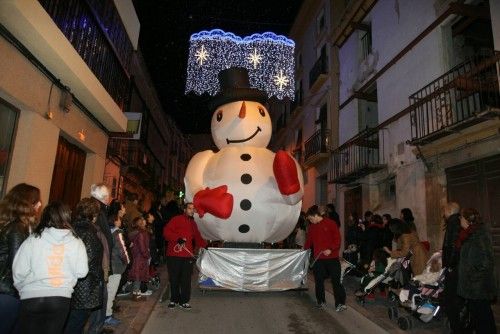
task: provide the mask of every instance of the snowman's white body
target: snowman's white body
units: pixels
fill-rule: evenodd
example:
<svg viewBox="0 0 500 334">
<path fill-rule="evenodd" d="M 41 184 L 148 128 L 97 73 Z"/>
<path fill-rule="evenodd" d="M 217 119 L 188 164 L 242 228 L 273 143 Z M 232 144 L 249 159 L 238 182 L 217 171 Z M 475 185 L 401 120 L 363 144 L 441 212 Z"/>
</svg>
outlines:
<svg viewBox="0 0 500 334">
<path fill-rule="evenodd" d="M 207 213 L 201 217 L 195 214 L 195 219 L 203 237 L 210 240 L 220 240 L 236 242 L 276 242 L 284 239 L 294 230 L 302 206 L 303 182 L 299 164 L 294 160 L 300 184 L 300 189 L 296 194 L 284 195 L 280 192 L 273 170 L 273 164 L 275 153 L 265 148 L 270 138 L 271 127 L 269 116 L 266 110 L 265 114 L 269 120 L 262 124 L 264 116 L 252 117 L 253 109 L 258 108 L 262 115 L 262 105 L 256 102 L 245 101 L 248 114 L 244 119 L 238 119 L 237 115 L 242 101 L 222 106 L 226 121 L 225 128 L 220 128 L 217 122 L 215 112 L 212 122 L 212 135 L 220 151 L 216 153 L 212 151 L 204 151 L 196 154 L 191 160 L 188 166 L 185 178 L 186 190 L 186 201 L 192 201 L 197 191 L 207 188 L 211 189 L 224 185 L 228 187 L 227 192 L 233 196 L 233 208 L 229 218 L 223 219 Z M 227 138 L 237 138 L 252 138 L 233 145 Z M 268 137 L 262 141 L 261 135 Z"/>
</svg>

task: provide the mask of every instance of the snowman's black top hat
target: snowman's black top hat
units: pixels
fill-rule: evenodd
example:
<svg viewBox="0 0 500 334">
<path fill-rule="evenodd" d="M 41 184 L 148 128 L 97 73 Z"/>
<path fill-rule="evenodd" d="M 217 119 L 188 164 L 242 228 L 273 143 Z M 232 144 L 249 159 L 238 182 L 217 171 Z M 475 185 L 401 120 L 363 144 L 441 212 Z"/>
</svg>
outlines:
<svg viewBox="0 0 500 334">
<path fill-rule="evenodd" d="M 234 67 L 220 71 L 218 75 L 220 90 L 209 103 L 210 110 L 214 110 L 221 105 L 236 101 L 242 100 L 259 102 L 263 104 L 267 101 L 267 97 L 266 93 L 255 88 L 250 87 L 249 80 L 248 71 L 246 68 L 238 67 Z"/>
</svg>

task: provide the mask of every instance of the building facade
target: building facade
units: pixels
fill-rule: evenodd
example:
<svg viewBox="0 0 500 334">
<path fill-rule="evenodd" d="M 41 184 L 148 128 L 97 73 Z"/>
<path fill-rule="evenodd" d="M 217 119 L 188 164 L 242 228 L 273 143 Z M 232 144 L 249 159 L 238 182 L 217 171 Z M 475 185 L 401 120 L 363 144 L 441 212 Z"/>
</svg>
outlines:
<svg viewBox="0 0 500 334">
<path fill-rule="evenodd" d="M 397 218 L 401 209 L 407 207 L 413 210 L 420 240 L 429 240 L 432 250 L 440 249 L 443 236 L 442 206 L 449 201 L 456 201 L 463 207 L 476 207 L 490 228 L 496 254 L 500 256 L 500 215 L 494 205 L 500 201 L 500 112 L 499 75 L 500 53 L 500 2 L 492 0 L 456 1 L 444 0 L 406 1 L 336 0 L 330 1 L 305 1 L 289 35 L 296 41 L 297 93 L 290 109 L 276 114 L 274 148 L 282 148 L 296 154 L 302 164 L 306 181 L 304 208 L 312 204 L 335 203 L 343 224 L 352 212 L 360 218 L 367 209 L 380 214 L 389 213 Z M 325 53 L 328 60 L 316 77 L 317 65 Z M 326 172 L 327 178 L 326 196 L 321 180 Z M 322 131 L 325 117 L 328 131 Z M 322 40 L 321 26 L 327 30 Z M 323 151 L 329 160 L 323 161 Z"/>
<path fill-rule="evenodd" d="M 331 130 L 337 128 L 337 119 L 335 111 L 337 81 L 334 80 L 337 70 L 335 50 L 331 47 L 330 36 L 334 22 L 333 11 L 333 2 L 326 1 L 304 1 L 290 33 L 290 37 L 295 43 L 295 93 L 294 100 L 281 108 L 271 108 L 275 124 L 271 147 L 275 149 L 283 149 L 292 154 L 301 165 L 304 178 L 304 189 L 303 208 L 306 209 L 312 205 L 319 204 L 325 205 L 334 201 L 335 197 L 334 187 L 328 184 L 328 173 L 330 153 L 337 143 L 337 133 Z"/>
<path fill-rule="evenodd" d="M 182 159 L 174 158 L 174 162 L 167 166 L 169 152 L 180 149 L 187 157 L 190 153 L 186 142 L 172 121 L 158 116 L 161 110 L 156 106 L 138 107 L 138 100 L 147 101 L 143 92 L 151 89 L 151 85 L 144 87 L 140 66 L 140 54 L 137 50 L 140 26 L 132 1 L 71 1 L 42 0 L 38 1 L 8 0 L 0 2 L 0 145 L 0 196 L 17 183 L 26 182 L 40 187 L 44 201 L 61 200 L 73 206 L 81 197 L 88 196 L 91 184 L 104 181 L 114 190 L 113 195 L 119 197 L 127 183 L 117 181 L 132 174 L 129 169 L 138 169 L 141 186 L 162 190 L 172 183 L 178 188 L 181 181 Z M 133 149 L 125 150 L 128 158 L 126 168 L 116 164 L 119 176 L 114 182 L 105 169 L 110 163 L 113 150 L 120 140 L 127 141 Z M 129 131 L 138 132 L 136 119 L 129 116 L 139 110 L 144 128 L 157 126 L 156 131 L 144 129 L 143 133 L 152 137 L 131 141 Z M 145 178 L 143 171 L 150 173 Z"/>
</svg>

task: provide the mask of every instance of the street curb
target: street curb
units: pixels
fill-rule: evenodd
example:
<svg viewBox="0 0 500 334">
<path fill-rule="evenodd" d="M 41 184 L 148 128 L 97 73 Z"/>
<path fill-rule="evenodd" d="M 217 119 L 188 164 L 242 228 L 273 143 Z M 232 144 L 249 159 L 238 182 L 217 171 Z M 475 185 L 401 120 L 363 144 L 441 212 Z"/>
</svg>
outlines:
<svg viewBox="0 0 500 334">
<path fill-rule="evenodd" d="M 338 327 L 335 332 L 337 334 L 357 334 L 361 333 L 380 334 L 390 333 L 357 311 L 347 302 L 348 309 L 339 313 L 335 311 L 335 300 L 333 294 L 325 290 L 325 294 L 327 305 L 323 310 L 329 314 L 335 321 Z M 316 299 L 314 289 L 314 279 L 310 279 L 310 275 L 307 282 L 308 289 L 307 292 L 312 301 L 316 304 Z"/>
<path fill-rule="evenodd" d="M 125 332 L 125 334 L 133 334 L 142 333 L 143 330 L 157 304 L 161 303 L 162 298 L 168 285 L 168 277 L 166 273 L 167 271 L 165 265 L 161 265 L 157 267 L 160 278 L 160 287 L 150 296 L 144 301 L 144 305 L 138 309 L 140 310 L 133 319 L 128 325 L 128 327 Z"/>
</svg>

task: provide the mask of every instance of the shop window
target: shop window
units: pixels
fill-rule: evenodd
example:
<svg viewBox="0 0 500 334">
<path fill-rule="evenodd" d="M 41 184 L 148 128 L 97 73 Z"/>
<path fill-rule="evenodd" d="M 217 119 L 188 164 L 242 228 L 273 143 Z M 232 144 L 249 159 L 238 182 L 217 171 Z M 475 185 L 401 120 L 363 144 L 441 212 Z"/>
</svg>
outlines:
<svg viewBox="0 0 500 334">
<path fill-rule="evenodd" d="M 17 120 L 18 115 L 18 111 L 14 107 L 0 99 L 0 199 L 5 193 L 6 189 L 5 189 L 10 158 L 13 145 L 13 141 Z"/>
</svg>

